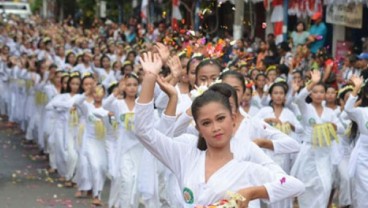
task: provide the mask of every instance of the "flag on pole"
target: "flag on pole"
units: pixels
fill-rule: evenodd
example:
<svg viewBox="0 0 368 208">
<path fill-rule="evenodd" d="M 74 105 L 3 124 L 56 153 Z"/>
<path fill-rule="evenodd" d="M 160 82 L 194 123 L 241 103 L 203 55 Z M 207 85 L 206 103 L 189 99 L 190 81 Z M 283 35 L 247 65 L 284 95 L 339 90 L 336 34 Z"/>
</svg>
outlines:
<svg viewBox="0 0 368 208">
<path fill-rule="evenodd" d="M 141 9 L 141 18 L 143 23 L 147 23 L 149 22 L 148 19 L 148 0 L 142 0 Z"/>
<path fill-rule="evenodd" d="M 178 24 L 178 20 L 181 20 L 182 18 L 179 8 L 180 2 L 180 0 L 173 0 L 172 3 L 172 26 L 173 30 L 178 30 L 179 28 Z"/>
<path fill-rule="evenodd" d="M 271 17 L 271 21 L 274 25 L 274 34 L 276 38 L 276 42 L 277 44 L 283 41 L 283 26 L 284 16 L 283 5 L 283 1 L 281 0 L 273 0 L 272 3 L 273 9 Z"/>
</svg>

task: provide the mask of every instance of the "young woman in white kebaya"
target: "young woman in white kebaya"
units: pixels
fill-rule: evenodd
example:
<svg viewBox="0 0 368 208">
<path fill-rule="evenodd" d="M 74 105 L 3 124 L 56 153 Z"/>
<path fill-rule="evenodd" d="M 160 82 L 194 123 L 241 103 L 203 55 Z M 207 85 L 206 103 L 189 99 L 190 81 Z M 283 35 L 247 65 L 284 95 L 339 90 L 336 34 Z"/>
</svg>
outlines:
<svg viewBox="0 0 368 208">
<path fill-rule="evenodd" d="M 58 172 L 62 178 L 66 180 L 65 185 L 67 187 L 73 187 L 72 180 L 74 175 L 78 159 L 76 143 L 77 132 L 78 128 L 79 121 L 79 117 L 77 112 L 73 105 L 78 96 L 80 96 L 81 88 L 81 81 L 80 74 L 76 72 L 70 74 L 70 77 L 68 81 L 68 85 L 65 93 L 61 94 L 53 99 L 47 104 L 46 109 L 50 111 L 53 110 L 56 114 L 57 119 L 55 122 L 54 130 L 51 136 L 55 140 L 56 160 L 57 168 Z"/>
<path fill-rule="evenodd" d="M 119 90 L 117 90 L 106 99 L 103 104 L 104 108 L 112 112 L 113 112 L 119 123 L 119 136 L 114 152 L 110 158 L 115 158 L 113 164 L 109 167 L 115 169 L 111 171 L 113 176 L 113 187 L 110 192 L 114 196 L 110 196 L 110 206 L 119 207 L 138 207 L 139 203 L 139 198 L 137 192 L 138 173 L 140 165 L 142 153 L 143 153 L 143 146 L 141 145 L 133 132 L 134 128 L 135 102 L 138 90 L 138 77 L 134 74 L 127 74 L 123 80 L 120 80 L 119 86 Z M 118 94 L 123 93 L 122 97 Z"/>
<path fill-rule="evenodd" d="M 306 184 L 306 190 L 302 195 L 298 197 L 299 207 L 303 208 L 308 207 L 327 207 L 332 187 L 333 180 L 332 176 L 331 153 L 331 143 L 333 139 L 337 139 L 337 132 L 342 133 L 344 130 L 335 113 L 331 109 L 324 107 L 322 103 L 325 98 L 326 89 L 324 85 L 320 83 L 321 75 L 319 71 L 311 71 L 311 83 L 301 91 L 295 98 L 295 102 L 298 106 L 303 116 L 301 123 L 304 127 L 303 142 L 301 149 L 292 168 L 291 173 Z M 310 94 L 311 103 L 307 103 L 306 99 Z"/>
<path fill-rule="evenodd" d="M 284 106 L 287 92 L 288 91 L 288 87 L 286 82 L 281 81 L 272 84 L 269 89 L 269 94 L 271 98 L 270 106 L 264 107 L 259 111 L 256 117 L 263 120 L 267 123 L 293 138 L 296 137 L 294 133 L 298 133 L 302 132 L 302 128 L 295 115 L 289 109 Z M 283 168 L 285 172 L 289 173 L 291 168 L 290 165 L 290 161 L 288 155 L 273 155 L 272 158 Z"/>
<path fill-rule="evenodd" d="M 79 114 L 79 127 L 77 135 L 76 143 L 78 155 L 78 159 L 75 176 L 73 180 L 77 185 L 77 192 L 75 193 L 75 197 L 79 198 L 87 196 L 92 190 L 92 175 L 90 165 L 89 165 L 85 151 L 86 138 L 85 127 L 86 129 L 87 115 L 88 113 L 86 108 L 82 108 L 78 110 Z M 86 97 L 84 101 L 86 103 L 93 103 L 93 90 L 96 84 L 96 82 L 92 74 L 88 73 L 83 75 L 81 81 L 82 91 Z"/>
<path fill-rule="evenodd" d="M 351 79 L 354 85 L 354 89 L 346 102 L 344 110 L 352 121 L 356 122 L 360 134 L 359 136 L 350 158 L 349 165 L 349 175 L 354 179 L 353 198 L 353 207 L 359 208 L 363 208 L 368 206 L 367 195 L 368 183 L 367 178 L 368 168 L 367 164 L 368 160 L 368 147 L 367 143 L 368 139 L 368 112 L 366 107 L 368 106 L 368 85 L 365 83 L 363 83 L 363 78 L 353 75 Z M 360 99 L 358 102 L 358 94 Z"/>
<path fill-rule="evenodd" d="M 176 176 L 182 191 L 185 202 L 182 206 L 187 207 L 192 207 L 196 205 L 208 205 L 224 198 L 226 191 L 238 192 L 245 199 L 239 202 L 239 208 L 247 207 L 250 201 L 250 207 L 256 206 L 252 200 L 262 198 L 266 199 L 270 198 L 268 190 L 269 185 L 289 187 L 298 186 L 289 178 L 279 181 L 280 175 L 274 175 L 262 167 L 252 163 L 242 162 L 237 161 L 230 150 L 230 141 L 235 123 L 232 114 L 229 98 L 219 93 L 209 90 L 195 100 L 192 107 L 193 116 L 202 139 L 207 147 L 205 151 L 202 151 L 190 144 L 177 143 L 153 128 L 153 88 L 159 73 L 162 63 L 158 55 L 152 55 L 149 51 L 141 61 L 145 74 L 142 88 L 142 92 L 137 102 L 137 115 L 135 119 L 136 134 L 144 146 L 171 170 Z M 175 116 L 175 112 L 177 99 L 177 91 L 169 84 L 165 90 L 169 95 L 169 105 L 165 112 L 166 115 Z M 297 191 L 283 197 L 288 197 L 303 189 L 301 185 Z"/>
<path fill-rule="evenodd" d="M 340 207 L 345 208 L 353 205 L 352 188 L 353 190 L 353 178 L 349 176 L 349 159 L 350 161 L 352 151 L 354 147 L 358 129 L 357 123 L 353 122 L 349 117 L 345 110 L 345 105 L 353 90 L 353 85 L 346 85 L 339 90 L 338 97 L 339 101 L 342 111 L 339 118 L 345 130 L 344 134 L 339 134 L 340 142 L 338 145 L 338 150 L 341 156 L 340 160 L 338 160 L 337 169 L 337 182 L 336 186 L 338 195 L 338 199 Z"/>
<path fill-rule="evenodd" d="M 98 206 L 102 206 L 101 196 L 106 178 L 108 160 L 107 162 L 106 143 L 106 138 L 110 135 L 106 127 L 106 118 L 109 117 L 109 112 L 103 108 L 102 103 L 103 99 L 105 95 L 105 90 L 102 85 L 98 85 L 92 89 L 93 99 L 92 103 L 85 102 L 86 96 L 85 94 L 79 97 L 75 102 L 75 106 L 83 112 L 87 112 L 86 117 L 85 138 L 83 142 L 83 148 L 85 148 L 84 152 L 87 158 L 90 169 L 92 180 L 92 189 L 93 199 L 92 204 Z"/>
</svg>

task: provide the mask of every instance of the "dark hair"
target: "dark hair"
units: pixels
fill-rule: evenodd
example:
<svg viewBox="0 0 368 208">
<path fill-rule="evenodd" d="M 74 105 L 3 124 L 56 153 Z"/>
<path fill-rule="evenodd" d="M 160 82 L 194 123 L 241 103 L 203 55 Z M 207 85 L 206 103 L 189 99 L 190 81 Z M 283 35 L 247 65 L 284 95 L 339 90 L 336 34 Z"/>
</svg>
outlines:
<svg viewBox="0 0 368 208">
<path fill-rule="evenodd" d="M 134 67 L 132 63 L 128 63 L 130 64 L 123 64 L 123 66 L 121 68 L 121 72 L 124 76 L 126 68 L 126 67 L 130 66 L 130 68 L 131 66 L 134 71 Z"/>
<path fill-rule="evenodd" d="M 124 78 L 126 79 L 131 78 L 135 79 L 138 83 L 139 85 L 139 80 L 137 75 L 133 73 L 130 73 L 126 75 L 125 76 Z M 126 93 L 124 91 L 123 95 L 124 99 L 126 97 Z"/>
<path fill-rule="evenodd" d="M 110 61 L 111 61 L 109 57 L 105 54 L 101 56 L 100 61 L 100 67 L 103 68 L 103 59 L 106 58 Z"/>
<path fill-rule="evenodd" d="M 68 53 L 65 59 L 65 63 L 72 64 L 70 63 L 69 62 L 69 57 L 72 55 L 76 56 L 73 52 L 69 52 L 71 53 Z M 74 66 L 77 64 L 77 60 L 73 65 Z"/>
<path fill-rule="evenodd" d="M 203 68 L 205 66 L 209 65 L 213 65 L 219 68 L 220 73 L 221 73 L 223 69 L 221 65 L 217 60 L 213 59 L 205 59 L 201 61 L 197 66 L 195 70 L 196 80 L 197 83 L 198 75 L 198 74 L 201 68 Z"/>
<path fill-rule="evenodd" d="M 287 78 L 287 76 L 289 72 L 289 67 L 287 65 L 283 64 L 282 64 L 278 66 L 277 69 L 279 75 L 285 75 Z"/>
<path fill-rule="evenodd" d="M 283 90 L 285 95 L 285 97 L 288 91 L 288 85 L 287 83 L 282 81 L 283 82 L 277 82 L 271 85 L 271 86 L 268 92 L 271 96 L 272 93 L 274 88 L 277 87 L 281 87 Z M 271 106 L 273 105 L 273 101 L 271 100 L 269 104 Z"/>
<path fill-rule="evenodd" d="M 209 89 L 222 94 L 225 96 L 231 93 L 231 97 L 233 97 L 235 102 L 236 108 L 239 108 L 239 106 L 237 94 L 235 89 L 230 85 L 226 83 L 219 83 L 212 85 Z"/>
<path fill-rule="evenodd" d="M 195 56 L 191 58 L 190 58 L 187 64 L 186 68 L 187 74 L 189 74 L 190 68 L 190 66 L 192 63 L 193 62 L 196 60 L 198 61 L 202 61 L 203 60 L 203 56 Z"/>
<path fill-rule="evenodd" d="M 227 78 L 228 77 L 233 77 L 237 79 L 241 82 L 241 85 L 244 93 L 245 89 L 246 89 L 244 76 L 240 73 L 236 71 L 234 71 L 230 70 L 225 72 L 220 75 L 220 79 L 223 80 Z"/>
<path fill-rule="evenodd" d="M 61 81 L 62 88 L 61 89 L 61 93 L 60 91 L 61 94 L 66 93 L 66 90 L 68 90 L 63 88 L 63 83 L 65 78 L 69 78 L 69 73 L 68 75 L 62 76 Z"/>
<path fill-rule="evenodd" d="M 317 83 L 314 87 L 318 86 L 322 86 L 324 89 L 326 93 L 327 90 L 327 86 L 324 84 L 326 83 L 321 82 Z M 312 97 L 311 99 L 310 95 L 306 98 L 306 102 L 308 103 L 312 103 Z"/>
<path fill-rule="evenodd" d="M 114 89 L 118 87 L 118 83 L 114 83 L 110 85 L 107 90 L 109 96 L 110 95 L 111 95 L 114 90 Z"/>
<path fill-rule="evenodd" d="M 261 72 L 257 74 L 255 78 L 255 80 L 258 80 L 259 77 L 262 76 L 265 78 L 267 78 L 266 75 L 262 72 Z"/>
<path fill-rule="evenodd" d="M 81 81 L 81 79 L 80 75 L 78 76 L 70 76 L 69 80 L 68 81 L 67 86 L 66 93 L 70 93 L 71 92 L 71 88 L 70 85 L 72 80 L 77 78 L 78 79 Z M 81 85 L 80 83 L 79 89 L 77 93 L 81 93 L 82 91 Z"/>
<path fill-rule="evenodd" d="M 81 93 L 84 93 L 85 92 L 83 88 L 83 84 L 86 79 L 88 78 L 92 78 L 94 81 L 94 78 L 92 74 L 91 74 L 84 76 L 81 80 Z"/>
<path fill-rule="evenodd" d="M 226 92 L 229 94 L 223 94 L 209 89 L 201 95 L 194 100 L 191 107 L 192 114 L 195 121 L 196 123 L 199 116 L 199 110 L 206 105 L 212 102 L 214 102 L 221 103 L 231 114 L 231 106 L 229 100 L 231 96 L 231 92 Z M 203 150 L 203 151 L 207 149 L 207 145 L 205 139 L 200 135 L 198 140 L 197 147 L 198 149 Z"/>
<path fill-rule="evenodd" d="M 303 26 L 303 31 L 307 30 L 306 29 L 306 24 L 302 21 L 298 21 L 296 25 L 295 30 L 297 30 L 297 26 L 300 24 L 304 25 Z"/>
<path fill-rule="evenodd" d="M 360 93 L 359 94 L 359 99 L 361 99 L 361 103 L 359 107 L 367 107 L 368 105 L 368 84 L 365 84 L 362 89 Z M 350 134 L 351 143 L 352 142 L 354 142 L 358 133 L 358 124 L 354 121 L 353 120 L 351 129 Z"/>
</svg>

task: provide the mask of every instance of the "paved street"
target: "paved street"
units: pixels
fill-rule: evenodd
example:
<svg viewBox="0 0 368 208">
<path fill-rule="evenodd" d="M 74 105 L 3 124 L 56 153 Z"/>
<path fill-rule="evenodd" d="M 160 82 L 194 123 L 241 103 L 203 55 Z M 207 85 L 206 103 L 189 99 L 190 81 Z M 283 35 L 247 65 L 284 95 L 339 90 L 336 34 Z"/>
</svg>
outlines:
<svg viewBox="0 0 368 208">
<path fill-rule="evenodd" d="M 0 196 L 1 208 L 47 208 L 51 207 L 56 208 L 78 208 L 95 207 L 90 205 L 90 199 L 75 199 L 74 196 L 75 188 L 69 189 L 62 187 L 62 183 L 58 182 L 56 175 L 48 175 L 46 171 L 47 165 L 47 161 L 39 161 L 34 159 L 33 155 L 37 153 L 37 148 L 26 147 L 20 143 L 24 135 L 18 133 L 13 129 L 5 128 L 3 122 L 0 122 Z M 109 188 L 107 184 L 102 195 L 104 204 L 106 205 L 108 196 Z"/>
</svg>

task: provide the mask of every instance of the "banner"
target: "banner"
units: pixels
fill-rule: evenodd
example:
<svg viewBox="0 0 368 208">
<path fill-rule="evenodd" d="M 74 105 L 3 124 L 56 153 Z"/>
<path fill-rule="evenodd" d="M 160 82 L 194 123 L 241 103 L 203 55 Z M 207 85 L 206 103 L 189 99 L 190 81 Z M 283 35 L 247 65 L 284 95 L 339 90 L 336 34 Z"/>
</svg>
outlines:
<svg viewBox="0 0 368 208">
<path fill-rule="evenodd" d="M 362 28 L 363 9 L 363 5 L 361 3 L 357 3 L 357 4 L 352 3 L 350 4 L 330 4 L 327 6 L 326 13 L 326 22 L 329 23 L 338 25 L 342 25 L 348 27 L 360 29 Z"/>
</svg>

